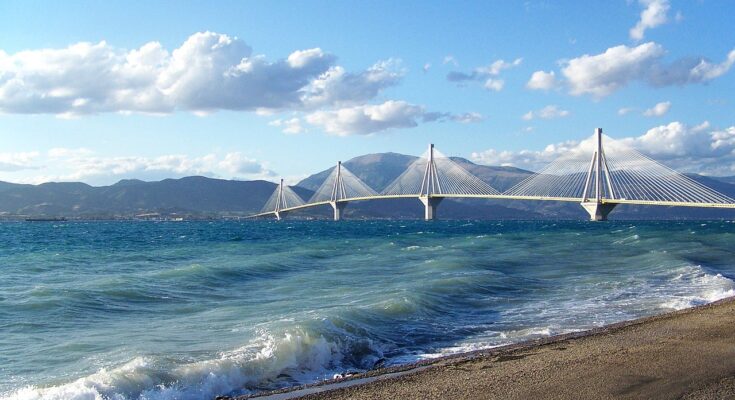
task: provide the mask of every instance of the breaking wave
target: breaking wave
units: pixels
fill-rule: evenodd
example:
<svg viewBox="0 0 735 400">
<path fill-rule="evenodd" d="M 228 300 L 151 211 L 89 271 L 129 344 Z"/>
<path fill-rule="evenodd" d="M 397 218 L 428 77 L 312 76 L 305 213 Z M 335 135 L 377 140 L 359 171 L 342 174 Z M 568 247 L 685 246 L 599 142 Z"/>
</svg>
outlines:
<svg viewBox="0 0 735 400">
<path fill-rule="evenodd" d="M 382 352 L 368 339 L 357 338 L 345 332 L 340 332 L 332 325 L 331 339 L 303 328 L 295 328 L 278 336 L 264 332 L 245 346 L 220 354 L 215 358 L 193 362 L 174 362 L 163 358 L 147 357 L 136 357 L 123 365 L 110 369 L 102 369 L 93 374 L 62 385 L 43 388 L 29 386 L 10 394 L 6 399 L 21 400 L 128 400 L 132 399 L 147 400 L 190 400 L 212 398 L 222 394 L 245 394 L 254 391 L 276 389 L 331 378 L 336 374 L 348 371 L 363 371 L 371 368 L 382 359 Z"/>
</svg>

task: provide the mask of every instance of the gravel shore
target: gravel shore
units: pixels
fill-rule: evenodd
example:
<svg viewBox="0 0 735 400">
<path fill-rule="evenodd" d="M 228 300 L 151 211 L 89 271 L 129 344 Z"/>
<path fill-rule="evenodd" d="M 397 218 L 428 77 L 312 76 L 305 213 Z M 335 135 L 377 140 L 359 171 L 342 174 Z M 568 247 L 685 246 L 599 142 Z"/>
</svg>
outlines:
<svg viewBox="0 0 735 400">
<path fill-rule="evenodd" d="M 312 400 L 324 399 L 605 399 L 735 399 L 735 297 L 711 304 L 662 315 L 617 324 L 586 332 L 566 335 L 421 363 L 412 366 L 374 371 L 346 380 L 313 386 L 254 398 L 272 400 L 299 398 Z"/>
</svg>

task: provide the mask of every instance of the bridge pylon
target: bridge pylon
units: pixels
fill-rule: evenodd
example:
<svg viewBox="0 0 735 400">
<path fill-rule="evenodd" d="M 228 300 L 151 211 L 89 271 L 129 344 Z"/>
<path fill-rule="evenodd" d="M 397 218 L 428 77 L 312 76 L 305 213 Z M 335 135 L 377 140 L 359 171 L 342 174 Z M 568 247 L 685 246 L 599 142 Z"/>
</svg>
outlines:
<svg viewBox="0 0 735 400">
<path fill-rule="evenodd" d="M 274 215 L 279 221 L 286 211 L 291 208 L 301 206 L 305 204 L 299 195 L 294 192 L 291 188 L 284 184 L 284 180 L 280 178 L 280 182 L 276 187 L 273 193 L 262 209 L 258 216 L 271 215 Z"/>
<path fill-rule="evenodd" d="M 277 195 L 274 214 L 277 220 L 281 220 L 281 216 L 280 211 L 283 208 L 284 204 L 283 191 L 284 183 L 284 179 L 281 178 L 277 190 Z"/>
<path fill-rule="evenodd" d="M 379 195 L 375 191 L 343 165 L 341 161 L 331 169 L 322 183 L 312 196 L 308 203 L 329 204 L 332 208 L 334 212 L 334 220 L 339 221 L 348 202 L 355 200 L 362 200 Z"/>
<path fill-rule="evenodd" d="M 587 172 L 581 205 L 588 212 L 591 221 L 605 221 L 610 213 L 616 205 L 616 203 L 609 203 L 605 200 L 615 200 L 615 192 L 612 181 L 608 164 L 602 143 L 602 128 L 595 128 L 595 137 L 596 145 Z"/>
<path fill-rule="evenodd" d="M 419 196 L 419 199 L 424 206 L 425 210 L 425 220 L 432 220 L 436 219 L 436 212 L 439 204 L 443 198 L 441 197 L 432 197 L 436 194 L 441 194 L 442 192 L 441 185 L 437 168 L 434 157 L 434 143 L 429 144 L 428 159 L 422 180 Z"/>
<path fill-rule="evenodd" d="M 342 213 L 348 202 L 340 202 L 340 200 L 348 198 L 347 193 L 342 175 L 342 164 L 339 160 L 336 167 L 336 174 L 329 203 L 334 210 L 333 218 L 335 222 L 341 220 Z"/>
</svg>

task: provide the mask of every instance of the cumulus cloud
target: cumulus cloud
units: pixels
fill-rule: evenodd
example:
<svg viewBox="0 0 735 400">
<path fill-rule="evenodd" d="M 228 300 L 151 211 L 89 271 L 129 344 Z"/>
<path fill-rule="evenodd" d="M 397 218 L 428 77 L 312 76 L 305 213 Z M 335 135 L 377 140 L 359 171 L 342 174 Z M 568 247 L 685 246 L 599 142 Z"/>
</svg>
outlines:
<svg viewBox="0 0 735 400">
<path fill-rule="evenodd" d="M 302 133 L 306 131 L 304 127 L 303 127 L 299 118 L 293 118 L 289 119 L 279 119 L 269 122 L 269 125 L 273 126 L 280 127 L 284 133 L 293 134 L 297 134 Z"/>
<path fill-rule="evenodd" d="M 534 90 L 549 90 L 554 88 L 557 86 L 557 82 L 555 74 L 553 71 L 549 72 L 541 71 L 541 70 L 533 73 L 526 85 L 527 88 Z"/>
<path fill-rule="evenodd" d="M 650 70 L 652 65 L 665 54 L 663 47 L 653 42 L 649 42 L 632 48 L 624 45 L 609 48 L 604 53 L 596 55 L 585 55 L 569 60 L 561 70 L 567 81 L 571 94 L 576 95 L 589 94 L 599 97 L 607 96 L 631 81 L 645 76 Z"/>
<path fill-rule="evenodd" d="M 216 156 L 214 156 L 217 169 L 230 174 L 231 177 L 242 178 L 242 177 L 259 178 L 271 178 L 277 176 L 274 172 L 266 168 L 264 164 L 255 159 L 246 156 L 239 152 L 231 152 L 226 154 L 221 160 L 217 161 Z"/>
<path fill-rule="evenodd" d="M 493 91 L 500 91 L 503 89 L 504 85 L 504 80 L 498 79 L 488 78 L 483 85 L 483 86 L 486 90 Z"/>
<path fill-rule="evenodd" d="M 383 131 L 393 128 L 411 128 L 417 126 L 419 122 L 427 113 L 423 107 L 415 105 L 402 101 L 387 101 L 381 104 L 356 106 L 326 111 L 317 111 L 306 116 L 306 120 L 309 124 L 321 127 L 327 133 L 340 136 L 356 135 L 365 135 Z"/>
<path fill-rule="evenodd" d="M 687 81 L 700 82 L 708 81 L 719 77 L 728 72 L 735 62 L 735 50 L 733 50 L 728 53 L 726 60 L 718 64 L 709 62 L 703 59 L 702 59 L 692 68 L 690 68 Z"/>
<path fill-rule="evenodd" d="M 0 51 L 0 113 L 48 113 L 66 116 L 111 112 L 171 113 L 177 110 L 193 111 L 202 114 L 223 110 L 286 110 L 363 101 L 377 95 L 383 88 L 396 84 L 402 73 L 394 68 L 395 61 L 380 62 L 362 73 L 350 73 L 335 65 L 336 57 L 318 48 L 294 51 L 284 59 L 269 62 L 264 55 L 254 54 L 249 46 L 238 38 L 212 32 L 200 32 L 192 35 L 178 48 L 168 52 L 159 42 L 149 42 L 138 49 L 128 50 L 114 47 L 103 41 L 96 44 L 81 42 L 62 49 L 29 50 L 11 54 Z"/>
<path fill-rule="evenodd" d="M 634 27 L 630 29 L 629 33 L 631 38 L 635 40 L 642 40 L 647 29 L 654 28 L 668 22 L 668 18 L 667 14 L 670 8 L 669 0 L 639 0 L 640 4 L 646 8 L 640 13 L 640 18 Z M 677 14 L 678 19 L 680 14 Z"/>
<path fill-rule="evenodd" d="M 312 81 L 304 90 L 302 101 L 307 108 L 316 108 L 324 106 L 342 106 L 353 105 L 367 101 L 378 95 L 383 89 L 397 84 L 406 72 L 400 66 L 400 60 L 389 59 L 375 64 L 364 72 L 358 73 L 348 73 L 343 67 L 337 66 L 331 68 Z"/>
<path fill-rule="evenodd" d="M 712 129 L 708 121 L 692 127 L 677 121 L 668 124 L 655 127 L 638 136 L 621 138 L 605 144 L 611 154 L 616 146 L 631 147 L 680 172 L 690 172 L 718 176 L 735 175 L 735 126 L 722 129 Z M 543 150 L 501 151 L 494 149 L 471 153 L 471 159 L 475 162 L 488 165 L 506 165 L 537 171 L 550 162 L 562 156 L 583 158 L 591 157 L 594 141 L 591 137 L 581 141 L 569 141 L 547 145 Z"/>
<path fill-rule="evenodd" d="M 537 118 L 544 119 L 549 119 L 565 117 L 571 113 L 567 110 L 564 110 L 555 105 L 548 105 L 539 110 L 535 111 L 530 111 L 523 115 L 521 119 L 528 120 L 532 120 Z"/>
<path fill-rule="evenodd" d="M 665 115 L 669 110 L 671 106 L 670 100 L 665 102 L 661 102 L 657 103 L 654 107 L 648 109 L 643 112 L 643 115 L 649 117 L 659 117 Z"/>
<path fill-rule="evenodd" d="M 195 157 L 187 155 L 176 154 L 151 157 L 125 156 L 100 156 L 87 149 L 54 148 L 46 152 L 19 153 L 11 156 L 18 168 L 4 169 L 0 167 L 0 179 L 16 182 L 37 184 L 52 181 L 81 181 L 92 184 L 104 185 L 113 183 L 121 179 L 133 178 L 147 180 L 156 180 L 196 175 L 230 179 L 272 179 L 276 174 L 263 163 L 238 152 L 232 152 L 221 155 L 211 154 Z M 0 154 L 0 166 L 2 166 L 7 155 Z M 18 174 L 23 170 L 34 170 L 31 173 Z"/>
<path fill-rule="evenodd" d="M 662 62 L 666 52 L 662 46 L 653 42 L 649 42 L 633 47 L 622 45 L 611 47 L 601 54 L 591 55 L 586 54 L 563 62 L 561 71 L 571 95 L 591 95 L 598 98 L 607 96 L 634 81 L 641 81 L 655 87 L 703 83 L 708 82 L 727 73 L 735 62 L 735 50 L 731 51 L 722 63 L 713 63 L 703 58 L 685 58 L 677 60 L 670 64 Z"/>
<path fill-rule="evenodd" d="M 522 59 L 519 58 L 511 62 L 507 62 L 501 59 L 494 62 L 489 65 L 476 68 L 468 73 L 457 71 L 452 71 L 447 74 L 447 80 L 459 84 L 463 84 L 467 82 L 482 82 L 484 88 L 493 91 L 499 91 L 503 89 L 504 83 L 502 79 L 497 78 L 503 70 L 516 67 L 522 63 Z"/>
<path fill-rule="evenodd" d="M 340 136 L 359 135 L 367 135 L 381 132 L 397 128 L 415 128 L 420 123 L 452 121 L 462 123 L 473 123 L 485 119 L 480 113 L 472 112 L 457 114 L 442 112 L 427 111 L 424 107 L 402 101 L 389 100 L 381 104 L 352 106 L 330 110 L 317 111 L 306 115 L 305 121 L 311 125 L 319 127 L 329 134 Z"/>
</svg>

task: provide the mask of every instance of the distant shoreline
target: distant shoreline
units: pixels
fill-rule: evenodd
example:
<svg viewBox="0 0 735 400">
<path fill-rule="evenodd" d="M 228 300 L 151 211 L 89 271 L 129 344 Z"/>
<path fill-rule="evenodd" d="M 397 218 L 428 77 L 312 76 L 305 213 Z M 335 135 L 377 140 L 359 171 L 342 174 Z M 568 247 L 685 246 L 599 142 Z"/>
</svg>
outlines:
<svg viewBox="0 0 735 400">
<path fill-rule="evenodd" d="M 416 399 L 435 398 L 479 399 L 576 398 L 717 399 L 735 396 L 735 296 L 711 303 L 668 313 L 613 324 L 585 331 L 558 335 L 494 348 L 421 361 L 405 365 L 373 370 L 346 378 L 254 395 L 238 396 L 237 400 L 253 399 L 270 400 L 296 399 L 361 399 L 384 398 Z"/>
</svg>

